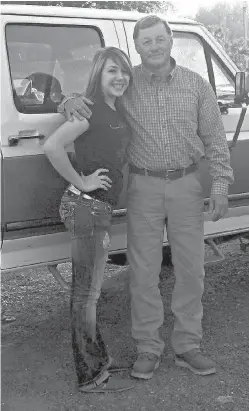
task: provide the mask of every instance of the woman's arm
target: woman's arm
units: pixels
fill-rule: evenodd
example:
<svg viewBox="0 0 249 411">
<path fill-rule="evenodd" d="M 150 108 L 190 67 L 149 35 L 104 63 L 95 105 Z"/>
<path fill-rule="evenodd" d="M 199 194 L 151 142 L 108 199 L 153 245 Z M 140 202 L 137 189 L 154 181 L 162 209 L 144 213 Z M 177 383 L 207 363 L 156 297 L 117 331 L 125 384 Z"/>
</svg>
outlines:
<svg viewBox="0 0 249 411">
<path fill-rule="evenodd" d="M 88 192 L 100 188 L 106 190 L 110 187 L 111 179 L 105 175 L 100 175 L 100 173 L 107 172 L 109 171 L 106 169 L 98 169 L 92 174 L 86 177 L 82 175 L 80 176 L 73 167 L 64 148 L 73 143 L 80 135 L 88 130 L 89 124 L 87 120 L 85 119 L 81 121 L 75 118 L 73 122 L 67 121 L 62 125 L 53 133 L 52 133 L 43 146 L 44 151 L 54 168 L 58 171 L 59 174 L 81 191 Z"/>
<path fill-rule="evenodd" d="M 78 136 L 87 131 L 89 127 L 89 122 L 85 119 L 81 121 L 74 119 L 74 121 L 72 122 L 67 121 L 63 124 L 53 133 L 50 136 L 44 144 L 43 149 L 48 158 L 53 166 L 58 172 L 61 176 L 65 178 L 68 182 L 72 184 L 80 190 L 84 192 L 84 183 L 82 178 L 76 171 L 73 167 L 68 157 L 68 155 L 65 149 L 68 145 L 72 144 Z"/>
</svg>

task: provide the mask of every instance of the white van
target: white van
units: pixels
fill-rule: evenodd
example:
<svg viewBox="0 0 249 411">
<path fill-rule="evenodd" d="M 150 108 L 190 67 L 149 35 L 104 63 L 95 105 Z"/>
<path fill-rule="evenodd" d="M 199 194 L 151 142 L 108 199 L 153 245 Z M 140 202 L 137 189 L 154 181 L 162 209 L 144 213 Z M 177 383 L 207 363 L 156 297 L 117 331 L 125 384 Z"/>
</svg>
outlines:
<svg viewBox="0 0 249 411">
<path fill-rule="evenodd" d="M 1 9 L 1 77 L 2 87 L 1 118 L 2 122 L 1 135 L 1 272 L 37 266 L 53 266 L 70 260 L 70 238 L 59 218 L 58 208 L 62 194 L 66 184 L 53 168 L 43 153 L 42 146 L 47 137 L 64 121 L 61 115 L 57 113 L 58 102 L 69 93 L 83 91 L 87 81 L 89 70 L 94 53 L 101 46 L 118 46 L 129 54 L 134 65 L 139 64 L 140 60 L 135 50 L 132 35 L 135 21 L 143 15 L 138 13 L 117 11 L 74 8 L 16 5 L 3 5 Z M 197 72 L 209 81 L 216 92 L 227 134 L 228 144 L 231 144 L 242 111 L 241 104 L 245 93 L 242 73 L 238 78 L 237 100 L 235 105 L 235 77 L 238 69 L 211 35 L 200 23 L 186 19 L 168 19 L 174 33 L 173 55 L 178 63 Z M 205 215 L 205 239 L 249 232 L 249 115 L 247 111 L 242 125 L 237 143 L 232 152 L 232 164 L 235 175 L 235 184 L 230 188 L 229 199 L 229 212 L 225 217 L 215 224 Z M 126 189 L 124 189 L 113 217 L 113 225 L 112 254 L 126 253 Z M 210 190 L 210 178 L 207 172 L 207 165 L 204 159 L 201 165 L 202 172 L 203 194 L 207 205 Z M 167 237 L 165 232 L 165 245 L 167 245 Z"/>
</svg>

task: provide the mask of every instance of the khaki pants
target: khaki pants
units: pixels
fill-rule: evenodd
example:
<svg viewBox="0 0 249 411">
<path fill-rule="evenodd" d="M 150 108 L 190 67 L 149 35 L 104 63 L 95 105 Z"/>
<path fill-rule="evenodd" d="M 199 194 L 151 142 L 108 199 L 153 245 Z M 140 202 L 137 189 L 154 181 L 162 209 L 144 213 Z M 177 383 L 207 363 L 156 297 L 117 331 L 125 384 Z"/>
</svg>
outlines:
<svg viewBox="0 0 249 411">
<path fill-rule="evenodd" d="M 130 174 L 128 188 L 128 213 L 127 252 L 130 268 L 131 315 L 132 319 L 132 336 L 137 342 L 138 352 L 149 352 L 159 355 L 163 353 L 164 343 L 160 335 L 160 328 L 163 323 L 164 317 L 162 300 L 158 286 L 162 259 L 162 246 L 165 220 L 167 217 L 167 233 L 171 247 L 175 278 L 175 285 L 173 290 L 171 307 L 175 317 L 174 328 L 172 334 L 172 346 L 175 353 L 180 354 L 199 347 L 202 336 L 202 323 L 203 309 L 201 301 L 204 287 L 204 255 L 203 206 L 202 189 L 199 180 L 199 172 L 197 171 L 177 180 L 169 182 L 157 177 Z"/>
</svg>

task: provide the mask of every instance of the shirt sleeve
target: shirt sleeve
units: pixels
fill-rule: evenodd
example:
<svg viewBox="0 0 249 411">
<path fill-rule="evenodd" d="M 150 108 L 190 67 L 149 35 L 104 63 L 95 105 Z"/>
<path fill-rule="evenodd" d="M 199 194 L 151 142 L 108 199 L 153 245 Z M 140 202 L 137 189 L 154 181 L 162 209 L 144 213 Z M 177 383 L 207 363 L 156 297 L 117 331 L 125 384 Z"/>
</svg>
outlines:
<svg viewBox="0 0 249 411">
<path fill-rule="evenodd" d="M 226 138 L 226 135 L 221 116 L 220 111 L 215 94 L 210 84 L 203 79 L 199 101 L 198 126 L 198 134 L 204 145 L 205 151 L 205 155 L 209 162 L 209 172 L 213 179 L 212 184 L 211 195 L 221 195 L 228 196 L 228 186 L 234 182 L 233 170 L 230 165 L 230 154 Z"/>
</svg>

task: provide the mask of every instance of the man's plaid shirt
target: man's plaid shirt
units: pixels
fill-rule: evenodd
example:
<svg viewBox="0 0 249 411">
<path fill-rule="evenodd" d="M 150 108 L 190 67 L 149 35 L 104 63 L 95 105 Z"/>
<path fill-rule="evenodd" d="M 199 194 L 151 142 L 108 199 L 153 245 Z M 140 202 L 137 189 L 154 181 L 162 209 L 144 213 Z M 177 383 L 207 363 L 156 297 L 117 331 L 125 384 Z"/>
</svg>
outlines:
<svg viewBox="0 0 249 411">
<path fill-rule="evenodd" d="M 133 164 L 140 168 L 154 171 L 187 167 L 194 162 L 198 162 L 204 155 L 210 162 L 209 172 L 213 179 L 211 194 L 228 195 L 228 185 L 233 183 L 233 173 L 230 163 L 230 155 L 220 112 L 216 97 L 210 84 L 198 74 L 186 68 L 176 65 L 172 58 L 174 68 L 168 77 L 164 80 L 158 79 L 142 65 L 134 67 L 134 80 L 129 92 L 120 99 L 120 106 L 123 107 L 125 116 L 132 130 L 132 137 L 128 155 L 129 163 Z M 59 108 L 60 112 L 64 110 L 65 99 Z"/>
<path fill-rule="evenodd" d="M 224 128 L 216 97 L 210 84 L 198 74 L 186 68 L 176 65 L 166 80 L 162 81 L 141 65 L 134 68 L 134 80 L 129 94 L 122 97 L 121 102 L 125 110 L 125 116 L 132 130 L 133 137 L 129 148 L 129 162 L 140 168 L 156 171 L 154 170 L 178 169 L 199 161 L 204 155 L 210 162 L 209 172 L 213 179 L 212 194 L 228 195 L 228 185 L 233 182 L 233 173 L 230 163 L 230 156 Z"/>
</svg>

